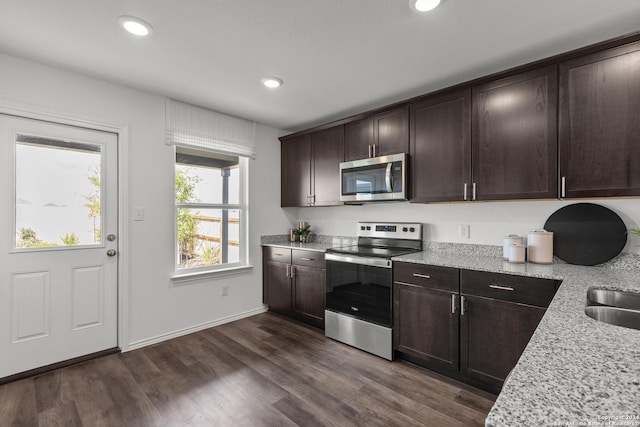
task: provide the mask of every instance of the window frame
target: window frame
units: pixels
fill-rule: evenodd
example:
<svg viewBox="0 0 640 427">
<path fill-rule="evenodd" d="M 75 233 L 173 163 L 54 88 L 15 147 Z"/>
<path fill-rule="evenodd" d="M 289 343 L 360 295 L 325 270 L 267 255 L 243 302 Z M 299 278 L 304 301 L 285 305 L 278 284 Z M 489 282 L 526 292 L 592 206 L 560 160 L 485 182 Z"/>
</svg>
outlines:
<svg viewBox="0 0 640 427">
<path fill-rule="evenodd" d="M 249 257 L 249 247 L 248 205 L 249 159 L 242 156 L 234 156 L 238 159 L 239 199 L 239 204 L 223 203 L 176 203 L 175 198 L 175 174 L 179 164 L 187 164 L 178 162 L 176 157 L 179 146 L 174 146 L 173 162 L 174 166 L 173 192 L 174 210 L 174 231 L 173 248 L 174 272 L 173 279 L 186 279 L 204 275 L 220 274 L 251 268 Z M 175 250 L 179 247 L 178 236 L 178 212 L 180 208 L 193 209 L 216 209 L 237 210 L 239 214 L 239 262 L 188 268 L 179 268 L 179 261 Z M 227 156 L 230 154 L 211 150 L 195 149 L 189 147 L 189 151 L 202 153 L 204 158 L 208 154 Z"/>
</svg>

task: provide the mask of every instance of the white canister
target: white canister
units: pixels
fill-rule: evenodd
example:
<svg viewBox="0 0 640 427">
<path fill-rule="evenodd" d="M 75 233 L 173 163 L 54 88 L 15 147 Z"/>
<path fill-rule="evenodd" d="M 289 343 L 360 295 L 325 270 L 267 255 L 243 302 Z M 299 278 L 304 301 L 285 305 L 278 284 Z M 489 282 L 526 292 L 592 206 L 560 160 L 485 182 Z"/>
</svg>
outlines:
<svg viewBox="0 0 640 427">
<path fill-rule="evenodd" d="M 511 243 L 508 248 L 508 261 L 511 263 L 516 263 L 520 264 L 525 262 L 525 245 L 518 243 Z"/>
<path fill-rule="evenodd" d="M 503 241 L 503 258 L 506 260 L 510 259 L 509 258 L 509 247 L 510 245 L 515 243 L 520 244 L 524 244 L 524 240 L 522 236 L 517 235 L 513 234 L 509 234 L 511 235 L 506 236 Z"/>
<path fill-rule="evenodd" d="M 536 230 L 528 233 L 527 241 L 528 251 L 528 258 L 529 262 L 541 264 L 553 264 L 553 233 L 545 230 Z"/>
</svg>

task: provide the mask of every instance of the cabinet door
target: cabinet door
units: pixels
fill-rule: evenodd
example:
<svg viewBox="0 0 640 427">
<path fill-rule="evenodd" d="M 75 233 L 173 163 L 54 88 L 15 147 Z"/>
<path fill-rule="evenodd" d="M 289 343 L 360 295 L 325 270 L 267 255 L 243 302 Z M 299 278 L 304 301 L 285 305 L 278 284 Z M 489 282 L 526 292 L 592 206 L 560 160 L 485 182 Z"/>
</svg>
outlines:
<svg viewBox="0 0 640 427">
<path fill-rule="evenodd" d="M 470 89 L 460 91 L 424 100 L 411 106 L 411 140 L 410 144 L 411 160 L 411 202 L 448 201 L 460 201 L 470 198 L 471 152 L 470 129 L 471 96 Z M 467 193 L 463 192 L 467 183 Z"/>
<path fill-rule="evenodd" d="M 324 327 L 325 293 L 325 270 L 316 268 L 301 266 L 293 266 L 293 301 L 292 308 L 295 315 L 306 321 L 320 327 Z"/>
<path fill-rule="evenodd" d="M 287 274 L 289 264 L 270 261 L 265 261 L 263 264 L 263 301 L 271 310 L 283 313 L 290 313 L 292 304 L 291 280 Z"/>
<path fill-rule="evenodd" d="M 640 194 L 640 120 L 638 115 L 640 111 L 640 42 L 608 50 L 563 63 L 560 67 L 560 174 L 565 180 L 564 197 L 632 196 Z"/>
<path fill-rule="evenodd" d="M 377 113 L 374 117 L 373 122 L 375 150 L 375 156 L 381 156 L 409 152 L 409 107 L 407 105 L 383 112 Z"/>
<path fill-rule="evenodd" d="M 374 144 L 374 124 L 373 117 L 368 117 L 345 124 L 345 130 L 344 153 L 345 161 L 349 161 L 369 158 L 371 155 L 371 145 Z"/>
<path fill-rule="evenodd" d="M 311 138 L 308 134 L 283 141 L 281 145 L 281 206 L 286 207 L 307 206 L 309 203 L 309 197 L 311 194 Z"/>
<path fill-rule="evenodd" d="M 458 368 L 458 326 L 459 320 L 457 306 L 457 293 L 425 288 L 420 286 L 394 282 L 394 349 L 421 359 L 434 368 L 438 370 L 457 372 Z"/>
<path fill-rule="evenodd" d="M 476 189 L 476 200 L 524 199 L 557 198 L 557 69 L 555 65 L 484 84 L 473 88 L 472 99 L 473 110 L 472 123 L 472 174 Z"/>
<path fill-rule="evenodd" d="M 507 376 L 516 364 L 545 312 L 543 308 L 486 298 L 463 295 L 463 303 L 464 311 L 460 318 L 460 370 L 466 375 L 480 381 L 493 391 L 498 392 Z"/>
<path fill-rule="evenodd" d="M 312 194 L 313 205 L 320 206 L 339 205 L 341 192 L 340 185 L 340 173 L 339 164 L 344 160 L 344 126 L 337 126 L 312 134 L 311 138 L 312 144 L 312 175 L 313 179 L 312 186 L 313 189 Z"/>
</svg>

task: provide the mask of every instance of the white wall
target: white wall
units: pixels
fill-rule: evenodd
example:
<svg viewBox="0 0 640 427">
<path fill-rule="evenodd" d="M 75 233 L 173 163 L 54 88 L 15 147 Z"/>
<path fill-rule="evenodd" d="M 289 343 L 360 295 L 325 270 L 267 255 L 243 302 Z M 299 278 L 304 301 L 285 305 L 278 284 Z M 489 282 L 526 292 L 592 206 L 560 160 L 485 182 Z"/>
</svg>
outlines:
<svg viewBox="0 0 640 427">
<path fill-rule="evenodd" d="M 129 224 L 129 242 L 128 264 L 130 268 L 129 280 L 127 344 L 141 345 L 175 332 L 220 321 L 236 315 L 262 309 L 261 264 L 259 236 L 265 234 L 282 234 L 289 224 L 284 212 L 279 208 L 280 192 L 279 179 L 280 167 L 279 142 L 276 138 L 284 132 L 264 126 L 257 127 L 257 160 L 250 162 L 250 257 L 254 267 L 251 272 L 218 280 L 210 279 L 178 284 L 170 280 L 174 266 L 174 209 L 173 204 L 174 160 L 172 147 L 164 145 L 164 98 L 14 57 L 0 54 L 0 104 L 30 106 L 36 111 L 89 119 L 98 122 L 129 127 L 128 161 L 129 165 L 129 207 L 144 207 L 146 220 L 139 222 L 130 221 L 129 214 L 123 220 Z M 229 296 L 220 297 L 221 284 L 229 284 Z"/>
<path fill-rule="evenodd" d="M 569 204 L 585 201 L 602 205 L 616 212 L 623 220 L 628 228 L 640 228 L 640 199 L 603 199 L 568 201 L 527 201 L 415 204 L 400 202 L 320 208 L 286 208 L 287 214 L 291 225 L 300 219 L 309 222 L 313 231 L 318 234 L 355 236 L 355 221 L 397 221 L 420 222 L 425 224 L 425 241 L 448 242 L 502 245 L 503 236 L 514 233 L 525 237 L 528 231 L 543 228 L 546 219 L 558 209 Z M 640 236 L 629 235 L 628 240 L 623 252 L 640 254 Z M 459 239 L 458 227 L 462 224 L 470 224 L 470 240 Z"/>
</svg>

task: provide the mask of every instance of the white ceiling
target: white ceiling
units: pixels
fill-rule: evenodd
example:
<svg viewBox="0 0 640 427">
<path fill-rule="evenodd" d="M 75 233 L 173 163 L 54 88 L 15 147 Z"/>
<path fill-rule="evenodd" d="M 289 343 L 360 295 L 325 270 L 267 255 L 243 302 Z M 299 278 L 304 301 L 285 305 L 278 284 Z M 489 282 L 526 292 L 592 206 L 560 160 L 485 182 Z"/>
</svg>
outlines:
<svg viewBox="0 0 640 427">
<path fill-rule="evenodd" d="M 406 0 L 2 0 L 0 10 L 0 51 L 214 109 L 290 131 L 299 130 L 603 40 L 640 30 L 640 0 L 446 0 L 435 12 L 419 15 L 411 10 Z M 151 23 L 155 32 L 150 38 L 135 38 L 117 27 L 116 18 L 124 14 L 137 16 Z M 276 91 L 261 87 L 260 78 L 273 75 L 284 79 L 284 85 Z"/>
</svg>

